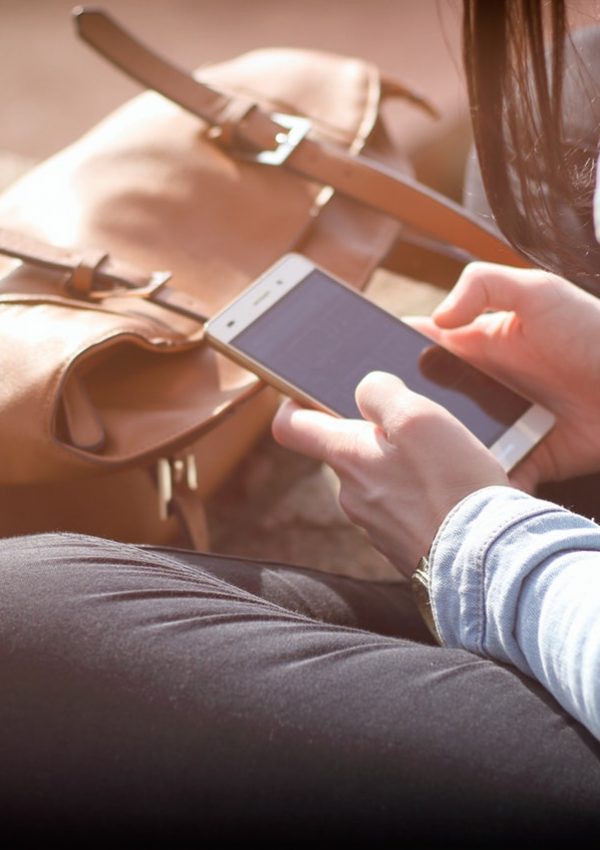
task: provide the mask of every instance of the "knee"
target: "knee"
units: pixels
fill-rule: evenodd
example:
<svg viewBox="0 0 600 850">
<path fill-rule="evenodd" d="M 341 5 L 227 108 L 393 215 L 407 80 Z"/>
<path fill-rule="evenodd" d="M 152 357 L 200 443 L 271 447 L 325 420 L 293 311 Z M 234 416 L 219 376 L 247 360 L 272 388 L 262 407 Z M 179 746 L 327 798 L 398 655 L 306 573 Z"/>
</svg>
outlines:
<svg viewBox="0 0 600 850">
<path fill-rule="evenodd" d="M 34 632 L 41 623 L 66 621 L 73 617 L 73 612 L 94 607 L 98 599 L 104 599 L 112 590 L 120 588 L 119 576 L 135 571 L 119 570 L 125 564 L 140 564 L 144 562 L 143 553 L 135 547 L 113 541 L 78 534 L 64 533 L 45 533 L 0 540 L 0 630 L 26 628 Z M 135 580 L 131 578 L 121 582 L 127 588 Z"/>
<path fill-rule="evenodd" d="M 117 564 L 126 551 L 136 548 L 117 542 L 79 534 L 55 532 L 0 539 L 0 578 L 5 594 L 11 590 L 21 596 L 26 594 L 56 599 L 62 594 L 66 594 L 69 588 L 81 590 L 97 583 L 101 576 L 106 574 L 108 566 Z"/>
<path fill-rule="evenodd" d="M 0 539 L 0 570 L 4 574 L 9 574 L 16 571 L 28 571 L 46 567 L 56 570 L 62 565 L 68 567 L 80 561 L 85 554 L 89 557 L 90 552 L 95 552 L 106 542 L 93 537 L 71 533 L 55 532 L 44 533 Z"/>
</svg>

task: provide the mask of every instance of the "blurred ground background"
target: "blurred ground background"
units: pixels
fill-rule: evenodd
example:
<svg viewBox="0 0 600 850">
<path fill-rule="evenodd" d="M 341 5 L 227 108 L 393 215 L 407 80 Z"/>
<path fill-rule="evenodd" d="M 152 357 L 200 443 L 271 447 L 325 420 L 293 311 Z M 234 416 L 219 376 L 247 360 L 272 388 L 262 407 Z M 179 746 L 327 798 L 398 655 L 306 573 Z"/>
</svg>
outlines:
<svg viewBox="0 0 600 850">
<path fill-rule="evenodd" d="M 411 155 L 420 179 L 450 196 L 459 197 L 464 161 L 470 140 L 459 53 L 459 4 L 454 0 L 105 0 L 101 5 L 134 32 L 182 66 L 191 68 L 232 57 L 257 47 L 297 46 L 361 56 L 426 95 L 440 110 L 440 120 L 434 122 L 414 110 L 394 104 L 386 115 L 391 132 Z M 0 189 L 33 165 L 69 143 L 118 105 L 138 93 L 140 89 L 77 40 L 70 19 L 70 0 L 0 0 Z M 279 449 L 268 435 L 208 505 L 213 548 L 218 551 L 283 560 L 355 575 L 390 578 L 393 574 L 387 562 L 373 551 L 360 532 L 350 526 L 337 507 L 334 479 L 324 468 Z M 370 289 L 372 296 L 399 314 L 429 312 L 444 292 L 434 286 L 378 271 Z"/>
<path fill-rule="evenodd" d="M 464 125 L 464 98 L 458 49 L 458 0 L 106 0 L 97 4 L 116 15 L 122 23 L 184 67 L 190 68 L 225 59 L 258 47 L 279 46 L 307 47 L 361 56 L 422 91 L 439 105 L 442 117 L 433 135 Z M 33 158 L 45 157 L 69 142 L 112 109 L 139 91 L 138 87 L 76 40 L 69 14 L 75 4 L 69 0 L 0 0 L 0 83 L 2 87 L 0 149 Z M 432 132 L 431 122 L 410 112 L 410 125 L 403 127 L 401 120 L 392 122 L 412 150 L 428 142 Z"/>
</svg>

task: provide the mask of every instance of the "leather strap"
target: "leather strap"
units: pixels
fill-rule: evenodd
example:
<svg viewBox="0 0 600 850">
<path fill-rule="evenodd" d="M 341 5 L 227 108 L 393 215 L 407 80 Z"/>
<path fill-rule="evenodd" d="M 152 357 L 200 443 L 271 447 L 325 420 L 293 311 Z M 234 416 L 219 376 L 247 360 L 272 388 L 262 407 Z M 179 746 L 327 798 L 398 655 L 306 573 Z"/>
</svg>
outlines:
<svg viewBox="0 0 600 850">
<path fill-rule="evenodd" d="M 317 141 L 305 135 L 291 146 L 283 165 L 303 177 L 333 188 L 344 195 L 396 219 L 433 240 L 454 245 L 473 258 L 528 267 L 530 262 L 483 223 L 460 206 L 419 182 L 398 174 L 367 157 L 351 155 L 340 149 Z M 273 151 L 281 145 L 283 125 L 255 104 L 209 87 L 148 49 L 101 10 L 78 8 L 74 13 L 79 35 L 100 53 L 140 83 L 162 94 L 216 128 L 223 129 L 221 142 L 235 137 L 237 145 L 229 149 L 234 153 Z M 233 134 L 232 116 L 240 116 Z"/>
<path fill-rule="evenodd" d="M 209 532 L 205 509 L 204 499 L 196 492 L 179 488 L 172 496 L 171 509 L 178 519 L 189 539 L 188 545 L 197 550 L 207 550 L 209 546 Z"/>
<path fill-rule="evenodd" d="M 168 309 L 203 323 L 207 320 L 200 301 L 189 295 L 166 285 L 171 276 L 169 272 L 154 272 L 149 274 L 129 264 L 111 257 L 107 254 L 64 249 L 0 227 L 0 253 L 47 270 L 67 273 L 66 288 L 75 297 L 99 300 L 107 296 L 130 296 L 147 298 Z"/>
</svg>

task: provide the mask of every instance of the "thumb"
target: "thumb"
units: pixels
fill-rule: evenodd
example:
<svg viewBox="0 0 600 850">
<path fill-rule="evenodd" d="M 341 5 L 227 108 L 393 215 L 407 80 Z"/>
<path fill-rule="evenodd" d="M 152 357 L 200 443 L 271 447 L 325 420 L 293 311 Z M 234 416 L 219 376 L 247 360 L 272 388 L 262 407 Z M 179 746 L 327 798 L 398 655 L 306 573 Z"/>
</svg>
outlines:
<svg viewBox="0 0 600 850">
<path fill-rule="evenodd" d="M 547 283 L 548 277 L 533 269 L 520 269 L 488 263 L 470 263 L 464 270 L 452 291 L 433 312 L 433 318 L 438 327 L 447 328 L 456 328 L 470 323 L 479 315 L 490 310 L 495 310 L 516 312 L 522 316 L 537 311 L 537 296 L 542 285 Z"/>
<path fill-rule="evenodd" d="M 410 408 L 418 396 L 410 391 L 401 379 L 394 375 L 383 372 L 371 372 L 358 384 L 355 395 L 357 405 L 363 417 L 383 430 L 386 435 L 392 433 L 399 424 L 406 420 Z"/>
</svg>

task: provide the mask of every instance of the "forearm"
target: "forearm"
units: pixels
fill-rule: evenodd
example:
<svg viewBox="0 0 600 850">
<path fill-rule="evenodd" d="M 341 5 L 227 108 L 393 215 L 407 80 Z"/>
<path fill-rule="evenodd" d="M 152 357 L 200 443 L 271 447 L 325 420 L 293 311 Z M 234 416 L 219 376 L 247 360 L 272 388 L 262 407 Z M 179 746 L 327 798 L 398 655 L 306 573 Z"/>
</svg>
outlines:
<svg viewBox="0 0 600 850">
<path fill-rule="evenodd" d="M 600 738 L 600 526 L 550 503 L 532 498 L 512 488 L 494 487 L 481 490 L 462 501 L 449 515 L 437 534 L 431 553 L 432 582 L 431 593 L 435 618 L 443 641 L 514 665 L 540 681 L 569 712 Z"/>
</svg>

